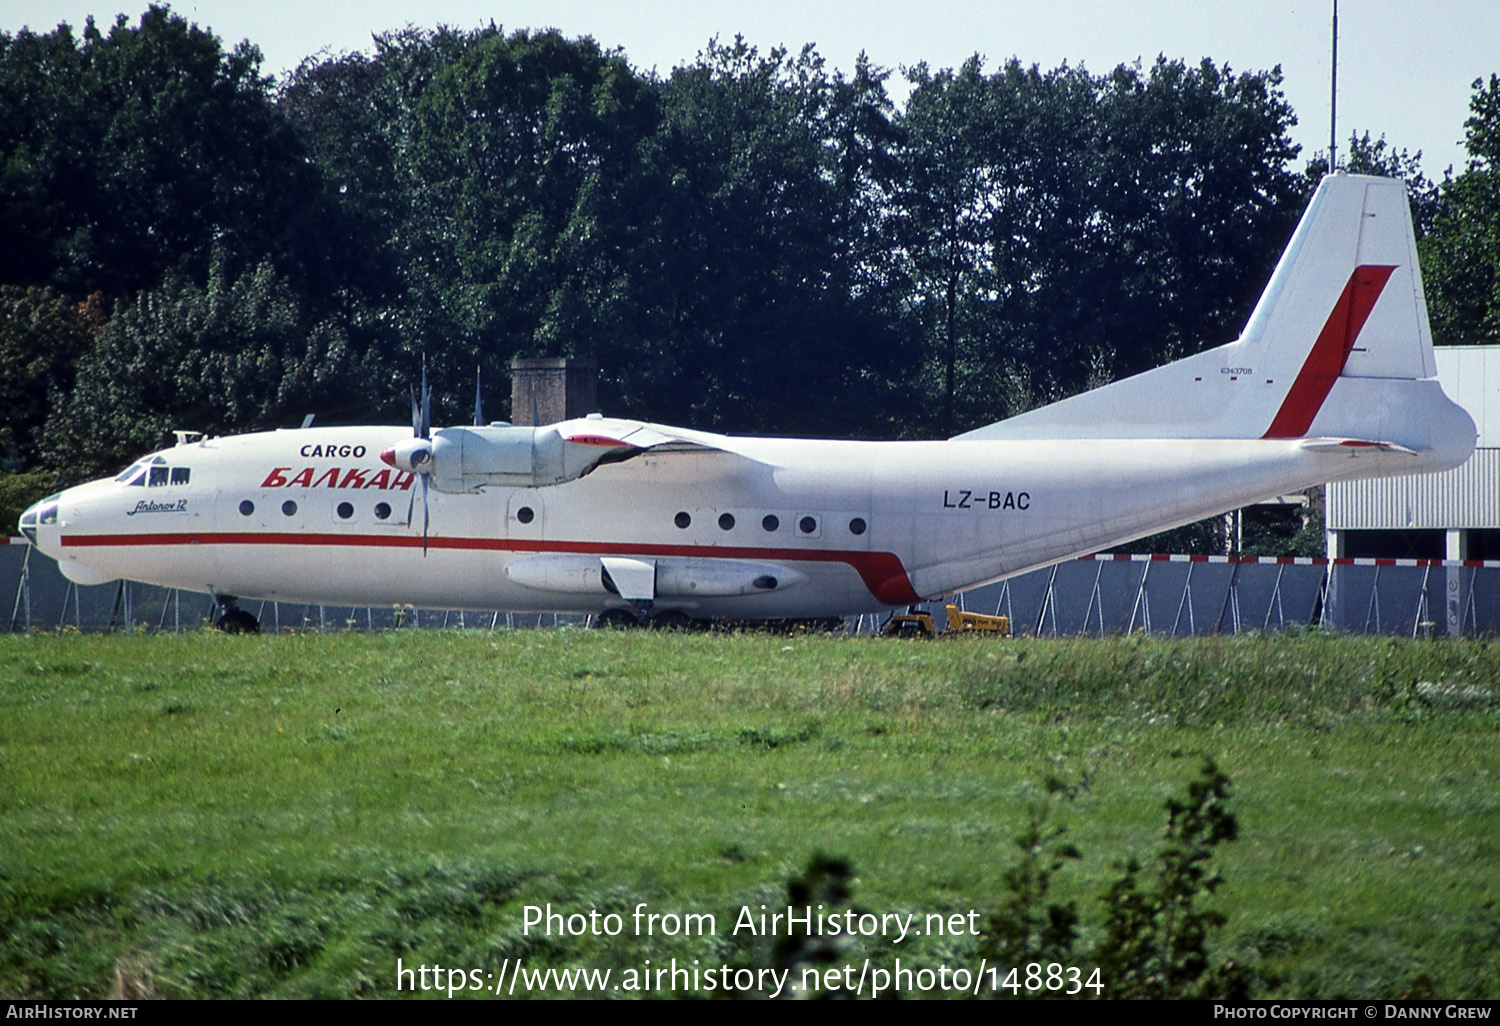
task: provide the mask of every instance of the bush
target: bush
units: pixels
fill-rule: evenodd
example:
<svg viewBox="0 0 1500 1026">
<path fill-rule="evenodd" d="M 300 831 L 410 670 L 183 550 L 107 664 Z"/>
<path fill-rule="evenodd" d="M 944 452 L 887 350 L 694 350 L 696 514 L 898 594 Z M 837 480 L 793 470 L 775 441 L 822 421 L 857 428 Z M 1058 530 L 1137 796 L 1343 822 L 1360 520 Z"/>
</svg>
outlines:
<svg viewBox="0 0 1500 1026">
<path fill-rule="evenodd" d="M 1209 939 L 1226 922 L 1222 914 L 1199 905 L 1223 880 L 1209 865 L 1217 845 L 1237 837 L 1237 821 L 1227 806 L 1230 780 L 1207 758 L 1197 779 L 1190 783 L 1184 796 L 1167 801 L 1168 820 L 1154 878 L 1143 879 L 1142 867 L 1134 857 L 1117 864 L 1122 874 L 1103 894 L 1104 915 L 1095 944 L 1084 950 L 1075 903 L 1047 902 L 1053 875 L 1080 853 L 1062 840 L 1066 829 L 1047 825 L 1048 809 L 1037 810 L 1018 842 L 1023 852 L 1020 863 L 1006 874 L 1009 896 L 987 920 L 982 950 L 999 965 L 1020 966 L 1032 963 L 1098 967 L 1104 988 L 1094 995 L 1114 999 L 1160 998 L 1243 999 L 1249 996 L 1252 973 L 1231 961 L 1213 966 L 1208 949 Z M 1049 781 L 1049 790 L 1057 794 L 1062 786 Z"/>
</svg>

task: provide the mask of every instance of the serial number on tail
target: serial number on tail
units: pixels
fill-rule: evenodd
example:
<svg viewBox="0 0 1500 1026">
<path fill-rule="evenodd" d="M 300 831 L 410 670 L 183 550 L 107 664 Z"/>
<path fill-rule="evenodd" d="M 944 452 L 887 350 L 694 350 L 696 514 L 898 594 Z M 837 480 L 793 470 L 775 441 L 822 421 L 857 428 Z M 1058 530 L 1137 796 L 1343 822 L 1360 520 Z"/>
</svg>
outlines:
<svg viewBox="0 0 1500 1026">
<path fill-rule="evenodd" d="M 943 508 L 963 510 L 1029 510 L 1031 503 L 1030 493 L 1025 491 L 999 491 L 995 490 L 945 489 L 943 495 Z"/>
</svg>

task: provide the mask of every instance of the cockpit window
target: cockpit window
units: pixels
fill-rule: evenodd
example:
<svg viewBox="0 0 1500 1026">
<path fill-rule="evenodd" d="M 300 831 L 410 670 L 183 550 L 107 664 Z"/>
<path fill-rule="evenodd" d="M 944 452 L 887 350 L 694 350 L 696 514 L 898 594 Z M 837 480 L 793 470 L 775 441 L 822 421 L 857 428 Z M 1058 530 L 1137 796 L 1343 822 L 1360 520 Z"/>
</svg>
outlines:
<svg viewBox="0 0 1500 1026">
<path fill-rule="evenodd" d="M 36 538 L 36 529 L 38 524 L 49 525 L 56 524 L 58 519 L 58 500 L 60 492 L 44 498 L 24 512 L 19 520 L 23 534 L 35 544 Z"/>
<path fill-rule="evenodd" d="M 162 456 L 155 456 L 141 459 L 132 464 L 113 479 L 126 487 L 139 486 L 161 487 L 169 485 L 186 485 L 190 483 L 191 471 L 189 467 L 170 467 Z"/>
</svg>

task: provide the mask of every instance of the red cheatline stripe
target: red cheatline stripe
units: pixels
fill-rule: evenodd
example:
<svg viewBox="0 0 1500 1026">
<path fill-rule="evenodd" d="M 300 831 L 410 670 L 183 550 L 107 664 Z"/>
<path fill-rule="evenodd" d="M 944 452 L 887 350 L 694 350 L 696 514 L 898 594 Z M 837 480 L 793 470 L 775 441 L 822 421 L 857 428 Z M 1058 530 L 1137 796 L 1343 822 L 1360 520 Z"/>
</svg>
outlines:
<svg viewBox="0 0 1500 1026">
<path fill-rule="evenodd" d="M 1268 438 L 1297 438 L 1305 436 L 1336 380 L 1342 372 L 1359 334 L 1395 267 L 1380 265 L 1362 265 L 1355 268 L 1264 437 Z"/>
<path fill-rule="evenodd" d="M 511 539 L 458 538 L 428 538 L 426 548 L 437 550 L 495 551 L 655 557 L 688 557 L 738 559 L 769 559 L 796 562 L 842 562 L 855 570 L 871 593 L 885 605 L 901 605 L 920 601 L 898 557 L 892 553 L 830 550 L 796 550 L 764 548 L 584 542 L 558 542 Z M 266 545 L 395 548 L 422 548 L 424 539 L 405 535 L 351 535 L 320 533 L 245 533 L 223 532 L 110 535 L 63 535 L 63 547 L 111 547 L 197 545 Z"/>
</svg>

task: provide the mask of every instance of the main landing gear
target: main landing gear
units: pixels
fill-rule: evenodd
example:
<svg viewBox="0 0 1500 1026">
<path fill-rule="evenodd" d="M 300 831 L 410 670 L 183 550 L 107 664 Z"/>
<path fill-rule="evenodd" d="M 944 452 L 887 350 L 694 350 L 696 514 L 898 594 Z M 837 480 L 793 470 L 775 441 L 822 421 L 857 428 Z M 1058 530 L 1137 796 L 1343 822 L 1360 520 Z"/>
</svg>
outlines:
<svg viewBox="0 0 1500 1026">
<path fill-rule="evenodd" d="M 640 626 L 641 621 L 633 612 L 623 609 L 610 609 L 604 611 L 594 618 L 593 625 L 595 629 L 628 629 Z"/>
<path fill-rule="evenodd" d="M 643 610 L 639 612 L 633 609 L 613 608 L 604 611 L 594 618 L 593 626 L 597 629 L 625 629 L 647 627 L 658 630 L 677 631 L 690 631 L 698 628 L 702 624 L 681 610 L 669 609 L 648 614 Z"/>
<path fill-rule="evenodd" d="M 679 632 L 694 630 L 697 626 L 697 622 L 688 615 L 680 610 L 669 609 L 659 612 L 652 616 L 649 622 L 652 629 Z"/>
</svg>

